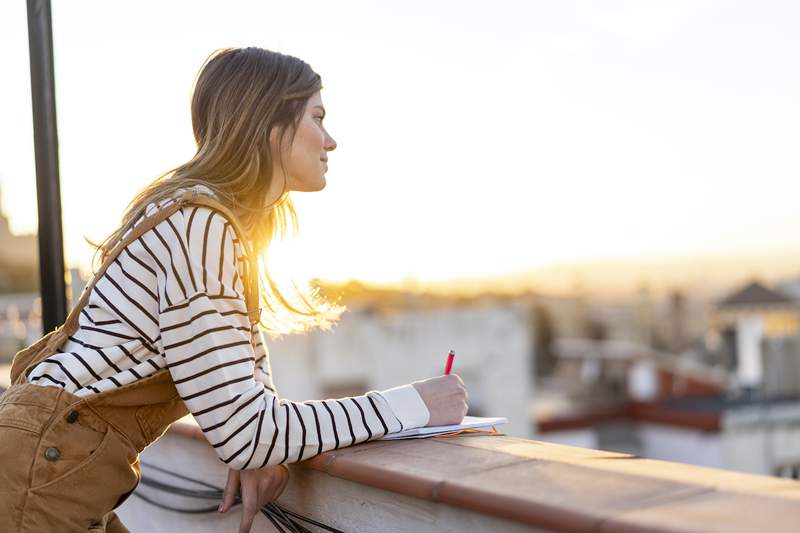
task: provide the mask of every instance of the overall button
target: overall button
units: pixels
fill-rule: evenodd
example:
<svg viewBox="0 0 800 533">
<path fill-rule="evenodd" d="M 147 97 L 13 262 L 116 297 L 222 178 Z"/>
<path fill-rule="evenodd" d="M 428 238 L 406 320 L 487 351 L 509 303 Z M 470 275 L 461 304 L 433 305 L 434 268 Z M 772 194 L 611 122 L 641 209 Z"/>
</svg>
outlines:
<svg viewBox="0 0 800 533">
<path fill-rule="evenodd" d="M 79 412 L 75 410 L 71 410 L 68 414 L 66 418 L 66 422 L 71 424 L 77 421 L 79 417 Z"/>
<path fill-rule="evenodd" d="M 48 447 L 45 451 L 45 455 L 44 453 L 45 458 L 49 461 L 56 461 L 60 456 L 60 451 L 55 447 Z"/>
</svg>

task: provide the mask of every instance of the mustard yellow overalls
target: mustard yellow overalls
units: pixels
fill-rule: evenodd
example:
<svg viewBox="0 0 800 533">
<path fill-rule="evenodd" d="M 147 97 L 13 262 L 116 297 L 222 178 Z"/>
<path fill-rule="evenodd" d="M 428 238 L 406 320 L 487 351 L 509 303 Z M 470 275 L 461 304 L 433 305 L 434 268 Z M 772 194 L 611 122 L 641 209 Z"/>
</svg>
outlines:
<svg viewBox="0 0 800 533">
<path fill-rule="evenodd" d="M 141 380 L 116 389 L 85 397 L 79 397 L 58 386 L 42 386 L 26 382 L 26 376 L 34 365 L 53 354 L 77 330 L 79 314 L 88 301 L 92 288 L 125 246 L 187 204 L 201 204 L 221 211 L 229 218 L 242 243 L 244 234 L 234 214 L 225 206 L 210 196 L 187 190 L 173 203 L 142 220 L 110 253 L 63 324 L 14 356 L 11 369 L 11 386 L 0 398 L 0 533 L 57 532 L 128 532 L 113 510 L 128 498 L 138 485 L 140 478 L 139 453 L 162 435 L 171 424 L 188 413 L 166 367 Z M 255 257 L 249 248 L 245 263 L 246 295 L 251 324 L 258 320 L 258 279 L 254 264 Z"/>
</svg>

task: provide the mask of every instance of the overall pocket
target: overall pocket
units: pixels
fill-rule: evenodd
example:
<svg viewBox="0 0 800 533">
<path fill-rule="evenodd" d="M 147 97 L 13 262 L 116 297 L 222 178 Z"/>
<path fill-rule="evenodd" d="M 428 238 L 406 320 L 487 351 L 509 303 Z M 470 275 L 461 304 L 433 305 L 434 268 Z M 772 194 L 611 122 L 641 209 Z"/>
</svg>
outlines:
<svg viewBox="0 0 800 533">
<path fill-rule="evenodd" d="M 13 385 L 0 398 L 0 471 L 0 493 L 24 491 L 30 483 L 29 472 L 40 439 L 46 425 L 51 418 L 54 409 L 55 399 L 51 398 L 56 391 L 41 391 L 42 395 L 32 394 L 38 391 L 30 387 L 45 388 L 32 385 Z"/>
<path fill-rule="evenodd" d="M 36 455 L 33 468 L 33 481 L 28 492 L 25 509 L 26 519 L 34 520 L 36 526 L 47 524 L 48 530 L 55 531 L 87 530 L 101 521 L 128 494 L 136 488 L 140 479 L 136 463 L 139 454 L 126 438 L 118 434 L 111 425 L 92 413 L 91 409 L 79 409 L 77 420 L 69 423 L 69 412 L 61 413 L 44 434 Z"/>
<path fill-rule="evenodd" d="M 27 422 L 16 413 L 10 417 L 8 407 L 0 405 L 0 531 L 15 531 L 18 526 L 24 504 L 26 491 L 29 483 L 29 471 L 40 436 L 41 427 Z"/>
</svg>

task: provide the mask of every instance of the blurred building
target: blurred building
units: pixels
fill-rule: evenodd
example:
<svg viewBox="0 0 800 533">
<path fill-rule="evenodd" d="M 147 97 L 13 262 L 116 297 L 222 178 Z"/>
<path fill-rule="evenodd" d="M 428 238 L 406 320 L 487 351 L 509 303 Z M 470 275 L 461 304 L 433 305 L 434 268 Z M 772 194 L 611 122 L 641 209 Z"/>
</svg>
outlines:
<svg viewBox="0 0 800 533">
<path fill-rule="evenodd" d="M 15 235 L 11 233 L 8 217 L 0 210 L 0 293 L 16 293 L 34 291 L 38 289 L 38 243 L 36 234 Z M 0 206 L 2 206 L 2 194 L 0 190 Z"/>
<path fill-rule="evenodd" d="M 557 338 L 552 345 L 558 364 L 551 383 L 537 388 L 541 393 L 531 414 L 542 440 L 636 454 L 646 457 L 754 473 L 800 478 L 800 306 L 793 294 L 752 282 L 731 292 L 708 308 L 706 339 L 687 335 L 687 331 L 696 330 L 686 319 L 685 298 L 674 293 L 667 298 L 666 327 L 674 333 L 663 345 L 673 349 L 662 350 L 634 340 L 575 338 Z M 716 359 L 723 364 L 710 365 Z"/>
<path fill-rule="evenodd" d="M 434 307 L 414 305 L 414 295 L 407 295 L 406 305 L 384 310 L 376 303 L 352 305 L 332 331 L 315 331 L 302 336 L 292 336 L 268 342 L 275 382 L 280 396 L 297 400 L 338 397 L 361 394 L 369 390 L 379 390 L 443 374 L 446 355 L 453 348 L 456 354 L 453 371 L 464 380 L 469 396 L 469 414 L 476 416 L 504 416 L 510 421 L 499 430 L 510 435 L 528 438 L 533 435 L 528 413 L 533 391 L 532 351 L 534 344 L 528 307 L 519 303 L 485 302 L 476 301 L 471 304 L 447 304 Z"/>
<path fill-rule="evenodd" d="M 777 289 L 770 289 L 757 282 L 752 282 L 721 300 L 713 309 L 710 324 L 711 333 L 720 337 L 723 359 L 735 379 L 732 387 L 745 394 L 771 397 L 800 395 L 800 302 Z"/>
</svg>

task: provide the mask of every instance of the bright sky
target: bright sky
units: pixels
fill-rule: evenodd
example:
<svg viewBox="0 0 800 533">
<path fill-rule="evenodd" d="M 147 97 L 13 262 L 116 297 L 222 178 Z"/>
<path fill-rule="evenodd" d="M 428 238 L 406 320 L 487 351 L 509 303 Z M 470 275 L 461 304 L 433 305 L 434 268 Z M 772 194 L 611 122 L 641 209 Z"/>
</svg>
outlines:
<svg viewBox="0 0 800 533">
<path fill-rule="evenodd" d="M 503 274 L 560 262 L 800 247 L 800 68 L 800 4 L 794 1 L 544 2 L 407 1 L 403 2 L 150 1 L 125 2 L 53 0 L 53 16 L 62 197 L 67 263 L 87 267 L 91 251 L 81 235 L 99 240 L 112 230 L 134 192 L 160 173 L 190 158 L 194 152 L 189 109 L 190 84 L 206 56 L 217 47 L 255 45 L 294 55 L 307 61 L 323 78 L 327 127 L 339 144 L 330 157 L 327 189 L 316 193 L 293 193 L 302 225 L 292 256 L 296 276 L 388 282 L 411 277 L 424 280 Z M 0 3 L 0 118 L 0 182 L 3 208 L 17 233 L 37 228 L 25 1 Z"/>
</svg>

